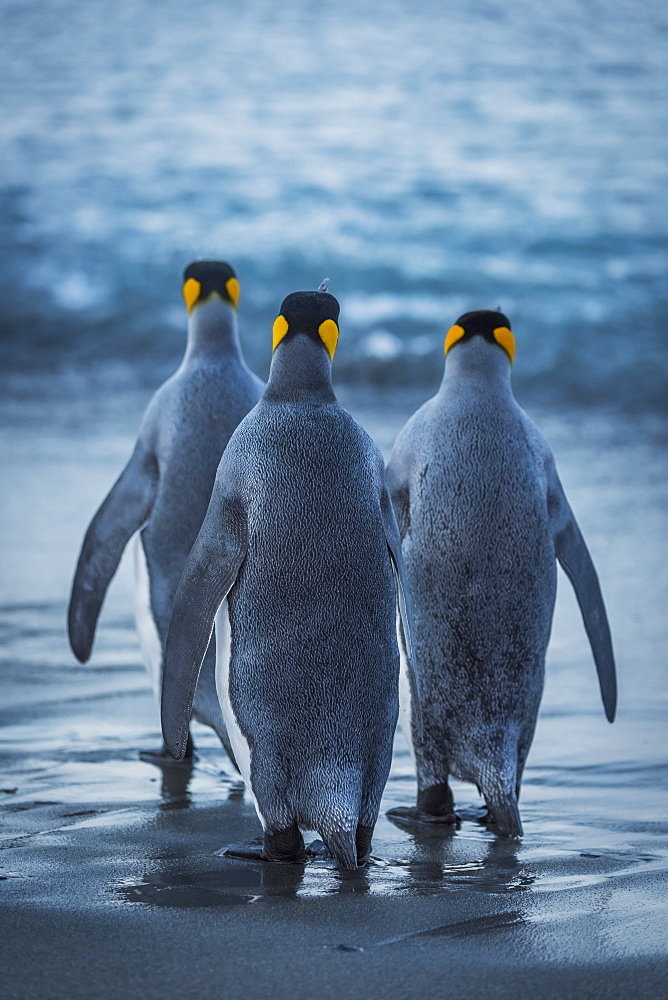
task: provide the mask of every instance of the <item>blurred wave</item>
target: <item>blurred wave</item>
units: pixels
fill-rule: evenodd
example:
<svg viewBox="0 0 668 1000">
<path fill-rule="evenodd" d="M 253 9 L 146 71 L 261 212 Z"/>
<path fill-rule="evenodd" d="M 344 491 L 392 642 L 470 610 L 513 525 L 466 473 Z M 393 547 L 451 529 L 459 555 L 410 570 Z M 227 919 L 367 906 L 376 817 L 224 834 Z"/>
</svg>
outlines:
<svg viewBox="0 0 668 1000">
<path fill-rule="evenodd" d="M 665 408 L 665 317 L 667 312 L 668 8 L 655 0 L 533 2 L 390 0 L 381 9 L 369 0 L 343 0 L 327 6 L 314 0 L 204 0 L 188 12 L 176 1 L 120 0 L 109 14 L 77 0 L 5 1 L 0 8 L 0 29 L 5 40 L 0 180 L 0 359 L 6 372 L 22 373 L 123 363 L 148 377 L 175 364 L 183 348 L 185 315 L 180 299 L 180 271 L 191 258 L 216 255 L 232 261 L 240 276 L 242 337 L 249 362 L 264 376 L 269 368 L 271 324 L 284 294 L 329 277 L 343 308 L 336 374 L 340 380 L 434 384 L 440 379 L 444 331 L 467 309 L 503 306 L 519 338 L 515 382 L 525 392 L 542 398 Z"/>
</svg>

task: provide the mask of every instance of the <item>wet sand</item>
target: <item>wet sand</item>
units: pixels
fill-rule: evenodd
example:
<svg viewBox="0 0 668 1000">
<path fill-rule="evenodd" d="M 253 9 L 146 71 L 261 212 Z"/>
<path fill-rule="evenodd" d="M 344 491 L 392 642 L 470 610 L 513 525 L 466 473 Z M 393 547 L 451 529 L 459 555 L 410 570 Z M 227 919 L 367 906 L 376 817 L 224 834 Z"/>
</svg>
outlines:
<svg viewBox="0 0 668 1000">
<path fill-rule="evenodd" d="M 620 664 L 620 714 L 612 728 L 603 720 L 593 668 L 571 594 L 561 585 L 543 708 L 520 803 L 526 834 L 521 844 L 498 841 L 480 822 L 482 807 L 474 788 L 454 783 L 462 828 L 449 834 L 391 823 L 384 810 L 411 803 L 415 787 L 409 758 L 400 734 L 373 846 L 374 863 L 359 873 L 341 873 L 333 862 L 314 859 L 304 866 L 263 865 L 221 857 L 221 847 L 259 835 L 259 822 L 211 733 L 196 726 L 199 759 L 192 770 L 176 767 L 161 770 L 138 759 L 137 750 L 158 745 L 156 709 L 139 660 L 130 612 L 131 574 L 125 565 L 105 607 L 93 661 L 88 667 L 75 663 L 64 641 L 64 605 L 81 531 L 128 452 L 139 396 L 130 398 L 122 417 L 104 412 L 83 431 L 78 410 L 65 403 L 50 428 L 37 431 L 28 406 L 2 441 L 2 454 L 13 490 L 2 498 L 2 539 L 7 568 L 2 584 L 0 747 L 0 916 L 1 994 L 7 998 L 328 997 L 659 997 L 668 995 L 668 825 L 665 735 L 668 716 L 664 664 L 666 575 L 660 548 L 666 517 L 661 501 L 659 437 L 600 417 L 582 418 L 573 428 L 546 414 L 543 422 L 602 576 Z M 350 405 L 386 449 L 412 400 L 384 412 L 353 395 Z"/>
<path fill-rule="evenodd" d="M 314 860 L 305 865 L 260 865 L 218 856 L 222 846 L 259 834 L 259 824 L 239 782 L 222 770 L 223 756 L 205 730 L 197 727 L 201 757 L 193 769 L 176 767 L 160 770 L 136 759 L 136 746 L 151 746 L 158 734 L 145 728 L 154 706 L 141 674 L 120 668 L 93 672 L 93 678 L 71 677 L 65 697 L 60 682 L 42 683 L 37 705 L 31 672 L 11 685 L 15 704 L 2 713 L 5 740 L 12 739 L 15 749 L 3 755 L 2 899 L 1 933 L 3 996 L 10 997 L 350 997 L 534 996 L 648 997 L 665 995 L 668 865 L 665 813 L 641 804 L 655 795 L 642 786 L 636 793 L 639 820 L 612 825 L 603 816 L 596 827 L 587 820 L 601 798 L 596 768 L 564 784 L 531 768 L 523 796 L 527 834 L 521 845 L 499 841 L 476 821 L 483 811 L 469 788 L 457 785 L 462 825 L 455 835 L 397 827 L 382 815 L 375 834 L 373 865 L 357 873 L 341 873 L 333 862 Z M 408 756 L 400 740 L 384 808 L 403 802 L 413 789 Z M 558 731 L 560 718 L 552 718 L 546 728 Z"/>
</svg>

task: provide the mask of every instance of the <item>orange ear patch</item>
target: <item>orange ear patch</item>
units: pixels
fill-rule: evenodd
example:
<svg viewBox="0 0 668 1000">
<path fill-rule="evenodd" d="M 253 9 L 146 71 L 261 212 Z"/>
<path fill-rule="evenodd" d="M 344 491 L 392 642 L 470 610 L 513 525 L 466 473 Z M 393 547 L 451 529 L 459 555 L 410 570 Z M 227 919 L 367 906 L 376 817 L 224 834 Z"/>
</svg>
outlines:
<svg viewBox="0 0 668 1000">
<path fill-rule="evenodd" d="M 227 280 L 225 287 L 230 300 L 235 309 L 237 308 L 240 294 L 240 286 L 236 277 L 232 277 Z"/>
<path fill-rule="evenodd" d="M 465 334 L 465 329 L 458 325 L 453 325 L 449 330 L 446 336 L 444 344 L 444 353 L 447 355 L 452 346 L 462 338 Z"/>
<path fill-rule="evenodd" d="M 339 335 L 339 328 L 335 321 L 331 319 L 327 319 L 318 327 L 318 332 L 329 354 L 330 360 L 332 360 L 336 349 Z"/>
<path fill-rule="evenodd" d="M 272 353 L 276 349 L 289 330 L 289 326 L 287 321 L 283 315 L 279 315 L 274 322 L 273 327 L 273 336 Z"/>
<path fill-rule="evenodd" d="M 515 339 L 510 329 L 506 327 L 494 328 L 493 333 L 494 337 L 497 342 L 507 353 L 512 364 L 514 362 L 515 350 Z"/>
<path fill-rule="evenodd" d="M 201 289 L 201 283 L 194 278 L 190 278 L 184 283 L 182 291 L 188 312 L 191 312 L 199 297 Z"/>
</svg>

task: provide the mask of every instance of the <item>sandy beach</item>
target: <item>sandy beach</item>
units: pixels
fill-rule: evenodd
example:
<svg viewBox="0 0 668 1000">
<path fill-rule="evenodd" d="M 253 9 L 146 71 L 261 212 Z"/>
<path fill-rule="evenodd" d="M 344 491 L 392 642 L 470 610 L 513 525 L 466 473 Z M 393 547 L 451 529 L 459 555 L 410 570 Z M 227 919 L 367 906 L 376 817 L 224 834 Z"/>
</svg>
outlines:
<svg viewBox="0 0 668 1000">
<path fill-rule="evenodd" d="M 138 759 L 138 750 L 159 744 L 157 713 L 139 657 L 131 614 L 132 572 L 126 559 L 108 597 L 91 665 L 77 665 L 65 643 L 65 602 L 81 531 L 129 451 L 146 390 L 129 388 L 113 407 L 94 387 L 79 391 L 52 397 L 49 428 L 35 422 L 40 406 L 17 398 L 0 442 L 6 483 L 1 513 L 3 551 L 0 740 L 0 866 L 2 995 L 9 998 L 320 997 L 658 997 L 666 995 L 668 967 L 668 805 L 665 753 L 667 705 L 661 660 L 665 626 L 661 610 L 667 575 L 658 543 L 664 532 L 662 427 L 644 417 L 622 423 L 596 411 L 567 420 L 547 412 L 536 416 L 554 447 L 567 489 L 598 564 L 616 641 L 620 678 L 620 712 L 613 727 L 603 719 L 594 670 L 574 599 L 562 578 L 548 666 L 548 682 L 520 802 L 526 834 L 521 843 L 500 842 L 478 822 L 483 812 L 475 788 L 454 783 L 461 828 L 450 834 L 392 824 L 385 810 L 412 802 L 415 787 L 410 758 L 400 733 L 368 869 L 344 874 L 332 862 L 314 859 L 304 866 L 262 865 L 222 857 L 220 849 L 261 832 L 252 804 L 209 730 L 195 726 L 199 757 L 194 768 L 157 768 Z M 419 400 L 397 393 L 390 404 L 363 390 L 347 390 L 341 398 L 387 452 L 398 428 Z"/>
</svg>

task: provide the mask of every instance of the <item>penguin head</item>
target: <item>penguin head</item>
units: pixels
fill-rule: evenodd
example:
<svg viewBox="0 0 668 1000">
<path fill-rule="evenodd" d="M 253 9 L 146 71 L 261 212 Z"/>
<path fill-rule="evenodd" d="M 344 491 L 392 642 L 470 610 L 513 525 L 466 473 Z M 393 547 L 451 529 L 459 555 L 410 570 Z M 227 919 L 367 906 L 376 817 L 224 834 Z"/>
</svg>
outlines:
<svg viewBox="0 0 668 1000">
<path fill-rule="evenodd" d="M 273 351 L 275 351 L 284 339 L 293 335 L 302 334 L 323 345 L 332 361 L 339 336 L 338 321 L 340 307 L 337 299 L 326 291 L 303 291 L 291 293 L 283 301 L 279 315 L 273 324 Z"/>
<path fill-rule="evenodd" d="M 445 339 L 444 348 L 446 356 L 455 344 L 469 340 L 476 336 L 481 336 L 490 343 L 497 345 L 506 352 L 512 365 L 514 359 L 515 349 L 515 341 L 508 318 L 501 311 L 481 310 L 467 313 L 461 316 L 448 332 Z"/>
<path fill-rule="evenodd" d="M 213 296 L 232 306 L 236 311 L 240 290 L 239 282 L 233 269 L 227 262 L 211 260 L 199 260 L 188 265 L 184 271 L 182 292 L 189 314 L 196 308 L 206 302 Z"/>
</svg>

